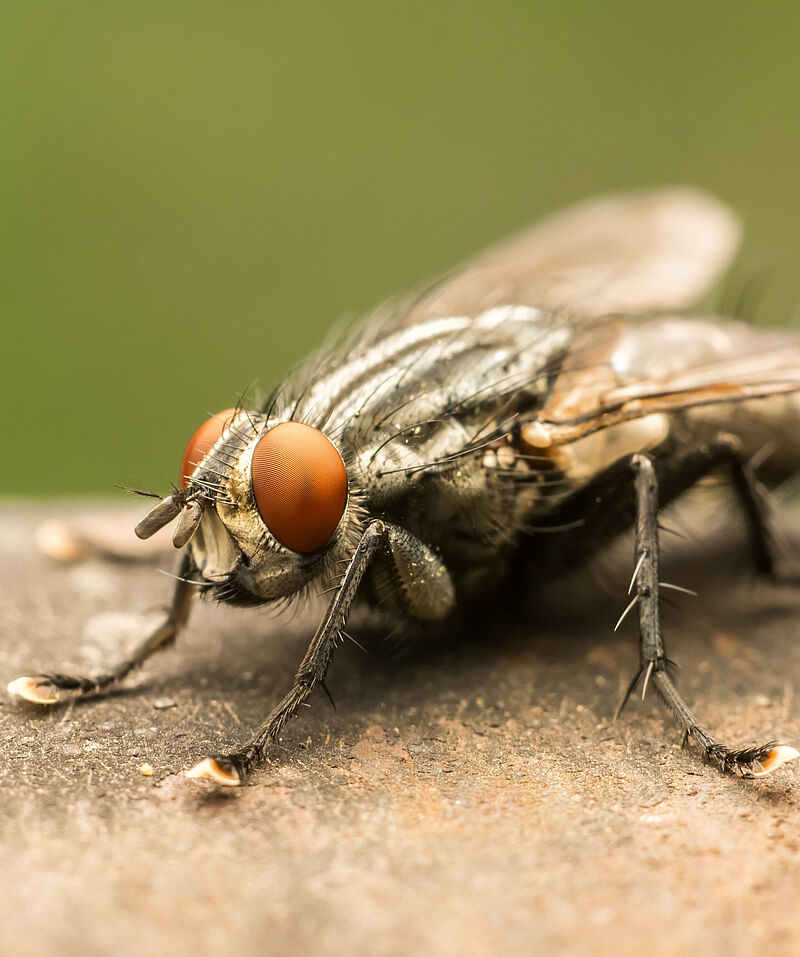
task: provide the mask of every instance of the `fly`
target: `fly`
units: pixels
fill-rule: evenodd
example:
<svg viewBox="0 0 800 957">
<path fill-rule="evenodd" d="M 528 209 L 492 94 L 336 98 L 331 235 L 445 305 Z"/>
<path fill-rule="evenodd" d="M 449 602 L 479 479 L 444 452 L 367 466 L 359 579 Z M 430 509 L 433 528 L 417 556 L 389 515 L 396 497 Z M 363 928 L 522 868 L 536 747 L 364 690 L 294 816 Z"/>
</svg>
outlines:
<svg viewBox="0 0 800 957">
<path fill-rule="evenodd" d="M 346 344 L 313 358 L 260 406 L 226 409 L 203 424 L 187 444 L 176 486 L 136 526 L 141 539 L 174 521 L 173 544 L 183 552 L 171 607 L 164 621 L 133 653 L 106 672 L 85 677 L 46 673 L 18 678 L 9 685 L 11 694 L 47 706 L 64 697 L 93 695 L 115 685 L 185 628 L 195 595 L 235 604 L 266 604 L 308 593 L 329 595 L 329 604 L 288 691 L 252 737 L 232 753 L 205 757 L 186 776 L 239 786 L 266 759 L 268 748 L 324 679 L 355 601 L 374 602 L 410 627 L 444 626 L 456 610 L 489 600 L 512 571 L 523 567 L 541 583 L 590 558 L 601 546 L 633 527 L 636 542 L 628 611 L 639 613 L 640 662 L 628 690 L 653 688 L 669 708 L 685 740 L 693 739 L 705 759 L 721 771 L 745 777 L 764 775 L 798 756 L 798 750 L 776 743 L 736 750 L 718 741 L 689 710 L 673 682 L 660 622 L 660 593 L 671 586 L 659 579 L 658 511 L 713 471 L 726 470 L 749 521 L 755 566 L 766 575 L 776 573 L 764 494 L 750 461 L 772 439 L 771 477 L 779 481 L 800 467 L 800 338 L 789 332 L 756 330 L 731 318 L 682 316 L 723 273 L 739 242 L 739 224 L 727 208 L 695 190 L 670 189 L 596 200 L 557 215 L 480 257 L 461 271 L 364 324 Z"/>
</svg>

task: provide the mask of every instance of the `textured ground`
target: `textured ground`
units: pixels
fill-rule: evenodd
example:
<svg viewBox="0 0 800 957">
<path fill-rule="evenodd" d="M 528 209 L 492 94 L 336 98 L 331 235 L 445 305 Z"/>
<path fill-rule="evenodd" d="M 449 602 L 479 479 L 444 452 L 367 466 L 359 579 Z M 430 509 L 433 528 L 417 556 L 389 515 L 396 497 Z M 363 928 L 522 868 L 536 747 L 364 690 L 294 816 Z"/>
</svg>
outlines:
<svg viewBox="0 0 800 957">
<path fill-rule="evenodd" d="M 677 746 L 677 736 L 653 700 L 633 702 L 617 725 L 609 719 L 636 660 L 634 623 L 613 636 L 610 629 L 624 603 L 631 545 L 625 544 L 620 572 L 602 571 L 602 585 L 568 583 L 546 608 L 501 601 L 512 610 L 480 626 L 486 638 L 396 663 L 344 648 L 329 679 L 338 711 L 321 696 L 285 733 L 282 761 L 257 775 L 251 787 L 221 792 L 175 773 L 207 752 L 240 741 L 286 687 L 314 623 L 308 617 L 275 621 L 268 613 L 200 606 L 186 638 L 139 674 L 124 693 L 43 713 L 2 701 L 0 714 L 4 745 L 0 781 L 0 954 L 116 954 L 366 954 L 687 954 L 797 953 L 800 949 L 799 765 L 791 764 L 770 778 L 752 782 L 724 779 Z M 800 598 L 796 591 L 751 583 L 736 552 L 717 538 L 709 545 L 682 544 L 689 558 L 667 568 L 665 578 L 702 589 L 668 614 L 669 651 L 681 664 L 679 684 L 709 723 L 733 744 L 775 737 L 800 742 L 800 644 L 795 640 Z M 41 518 L 78 508 L 5 504 L 0 509 L 0 676 L 4 681 L 33 669 L 99 666 L 146 628 L 171 586 L 151 565 L 57 564 L 39 555 L 32 540 Z"/>
</svg>

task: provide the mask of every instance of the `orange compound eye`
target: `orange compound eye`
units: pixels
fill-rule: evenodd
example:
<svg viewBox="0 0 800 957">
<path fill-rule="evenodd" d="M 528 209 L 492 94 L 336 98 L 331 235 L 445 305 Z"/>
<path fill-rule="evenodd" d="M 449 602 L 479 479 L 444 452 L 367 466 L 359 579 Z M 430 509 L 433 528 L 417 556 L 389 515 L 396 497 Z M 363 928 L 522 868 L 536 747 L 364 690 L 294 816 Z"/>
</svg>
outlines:
<svg viewBox="0 0 800 957">
<path fill-rule="evenodd" d="M 252 485 L 257 506 L 264 522 L 275 539 L 291 551 L 309 553 L 321 549 L 331 538 L 343 514 L 347 498 L 347 476 L 341 456 L 329 439 L 320 431 L 303 423 L 287 422 L 273 427 L 258 441 L 252 459 Z"/>
<path fill-rule="evenodd" d="M 195 469 L 212 448 L 230 423 L 237 410 L 230 408 L 217 413 L 205 422 L 194 434 L 185 449 L 181 465 L 179 485 L 182 489 L 187 487 L 188 481 Z"/>
</svg>

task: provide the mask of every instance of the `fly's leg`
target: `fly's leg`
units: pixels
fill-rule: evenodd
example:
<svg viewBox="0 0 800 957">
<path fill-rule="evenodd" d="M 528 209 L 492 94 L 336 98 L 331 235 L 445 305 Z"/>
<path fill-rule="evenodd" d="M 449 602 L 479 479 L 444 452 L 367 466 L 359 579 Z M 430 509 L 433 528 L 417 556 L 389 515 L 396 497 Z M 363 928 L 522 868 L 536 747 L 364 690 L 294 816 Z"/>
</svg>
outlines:
<svg viewBox="0 0 800 957">
<path fill-rule="evenodd" d="M 164 621 L 126 657 L 108 671 L 89 676 L 74 676 L 57 673 L 41 674 L 17 678 L 8 685 L 10 695 L 38 704 L 45 705 L 55 704 L 62 697 L 61 692 L 65 692 L 74 698 L 84 697 L 104 691 L 119 683 L 157 651 L 171 645 L 188 621 L 192 600 L 196 587 L 188 580 L 194 568 L 188 554 L 183 557 L 171 604 Z"/>
<path fill-rule="evenodd" d="M 453 588 L 449 573 L 430 549 L 403 529 L 375 520 L 368 525 L 349 563 L 336 593 L 302 660 L 290 691 L 268 716 L 255 735 L 244 747 L 230 754 L 207 757 L 185 773 L 189 778 L 209 778 L 218 784 L 232 786 L 243 784 L 253 769 L 264 762 L 268 748 L 276 743 L 286 723 L 295 716 L 315 688 L 322 686 L 335 650 L 341 642 L 341 633 L 364 574 L 377 552 L 384 551 L 393 564 L 410 610 L 419 617 L 436 618 L 444 617 L 454 603 Z"/>
<path fill-rule="evenodd" d="M 709 448 L 728 469 L 735 493 L 747 520 L 753 564 L 757 572 L 777 583 L 798 584 L 797 577 L 786 574 L 778 568 L 778 556 L 784 550 L 782 541 L 775 533 L 770 520 L 771 501 L 768 492 L 756 476 L 752 466 L 739 452 L 739 444 L 735 437 L 722 436 Z"/>
<path fill-rule="evenodd" d="M 267 748 L 276 741 L 285 724 L 294 716 L 315 688 L 323 683 L 335 649 L 340 640 L 340 633 L 355 598 L 358 587 L 375 552 L 386 544 L 387 535 L 385 523 L 373 520 L 367 527 L 347 567 L 339 587 L 303 658 L 290 691 L 268 716 L 251 741 L 239 750 L 227 755 L 218 755 L 207 758 L 185 773 L 187 777 L 196 778 L 207 777 L 222 785 L 235 786 L 244 782 L 254 767 L 263 762 Z"/>
<path fill-rule="evenodd" d="M 658 487 L 656 472 L 652 461 L 648 456 L 639 454 L 630 460 L 635 476 L 634 482 L 636 505 L 635 538 L 635 585 L 640 627 L 640 666 L 628 689 L 619 711 L 643 676 L 643 694 L 651 683 L 670 709 L 686 741 L 691 737 L 697 742 L 706 760 L 720 771 L 744 777 L 760 776 L 771 772 L 784 763 L 800 756 L 795 749 L 773 742 L 760 746 L 738 750 L 730 748 L 719 742 L 702 726 L 679 694 L 668 672 L 669 661 L 666 656 L 661 627 L 659 602 Z"/>
<path fill-rule="evenodd" d="M 678 488 L 668 490 L 670 500 L 686 488 L 715 469 L 724 468 L 727 472 L 737 499 L 746 520 L 752 561 L 756 572 L 778 583 L 793 584 L 798 580 L 780 571 L 778 557 L 787 550 L 777 535 L 770 520 L 771 502 L 767 490 L 757 478 L 750 462 L 741 455 L 739 442 L 735 436 L 721 434 L 713 441 L 689 453 L 682 462 L 677 475 L 672 479 L 678 483 Z"/>
</svg>

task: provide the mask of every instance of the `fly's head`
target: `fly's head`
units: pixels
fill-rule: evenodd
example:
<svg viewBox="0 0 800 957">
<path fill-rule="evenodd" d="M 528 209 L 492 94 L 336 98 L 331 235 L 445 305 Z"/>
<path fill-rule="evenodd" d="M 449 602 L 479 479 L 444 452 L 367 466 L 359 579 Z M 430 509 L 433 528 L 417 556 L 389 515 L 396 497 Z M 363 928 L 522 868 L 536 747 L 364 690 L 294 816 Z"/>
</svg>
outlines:
<svg viewBox="0 0 800 957">
<path fill-rule="evenodd" d="M 322 431 L 301 422 L 270 420 L 265 414 L 232 409 L 216 414 L 199 428 L 187 445 L 181 467 L 179 488 L 156 506 L 137 524 L 137 534 L 144 538 L 174 518 L 178 519 L 173 537 L 176 547 L 188 547 L 202 581 L 214 586 L 220 599 L 258 602 L 288 597 L 331 575 L 351 553 L 361 523 L 348 491 L 348 473 L 340 450 Z"/>
</svg>

